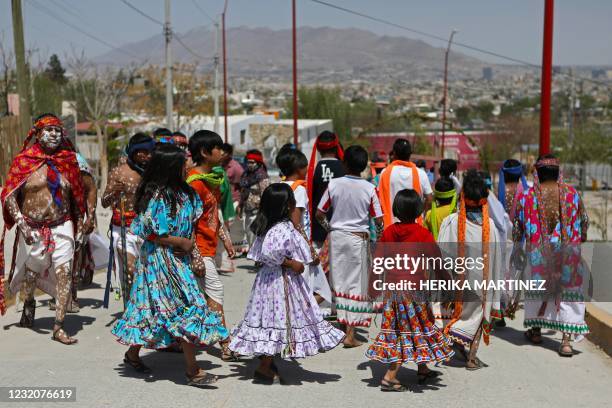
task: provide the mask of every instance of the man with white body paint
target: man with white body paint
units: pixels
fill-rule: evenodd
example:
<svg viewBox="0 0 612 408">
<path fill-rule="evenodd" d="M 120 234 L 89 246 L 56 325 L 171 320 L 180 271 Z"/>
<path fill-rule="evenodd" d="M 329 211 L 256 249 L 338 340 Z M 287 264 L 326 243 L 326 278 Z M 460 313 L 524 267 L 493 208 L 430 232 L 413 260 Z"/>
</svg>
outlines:
<svg viewBox="0 0 612 408">
<path fill-rule="evenodd" d="M 13 161 L 1 196 L 5 229 L 17 225 L 17 254 L 9 278 L 10 292 L 15 293 L 24 285 L 25 301 L 20 323 L 21 327 L 33 327 L 35 312 L 34 292 L 37 287 L 57 299 L 56 314 L 52 339 L 67 345 L 74 344 L 77 340 L 67 335 L 63 328 L 63 322 L 70 297 L 72 281 L 71 277 L 72 263 L 75 251 L 75 242 L 79 242 L 83 227 L 83 217 L 86 211 L 84 189 L 76 155 L 71 144 L 65 137 L 62 122 L 53 114 L 45 114 L 38 117 L 29 133 L 22 150 Z M 4 258 L 0 258 L 0 271 L 4 271 Z M 28 147 L 31 138 L 35 138 L 35 143 Z"/>
</svg>

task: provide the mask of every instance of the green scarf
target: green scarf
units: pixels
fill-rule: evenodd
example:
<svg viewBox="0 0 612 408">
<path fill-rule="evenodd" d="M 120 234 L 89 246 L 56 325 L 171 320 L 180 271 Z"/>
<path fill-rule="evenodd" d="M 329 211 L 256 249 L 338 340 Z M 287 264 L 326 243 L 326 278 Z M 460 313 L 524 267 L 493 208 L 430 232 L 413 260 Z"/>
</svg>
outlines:
<svg viewBox="0 0 612 408">
<path fill-rule="evenodd" d="M 434 197 L 431 208 L 430 216 L 430 220 L 432 228 L 432 234 L 437 241 L 439 230 L 439 228 L 436 214 L 437 204 L 436 199 L 445 199 L 452 198 L 450 205 L 450 213 L 456 212 L 456 207 L 457 197 L 455 189 L 452 190 L 441 192 L 434 190 Z"/>
<path fill-rule="evenodd" d="M 219 205 L 223 216 L 224 222 L 234 217 L 235 217 L 235 211 L 232 200 L 231 189 L 226 173 L 221 166 L 216 166 L 212 168 L 210 173 L 200 173 L 191 175 L 187 179 L 187 183 L 190 184 L 194 181 L 200 180 L 204 182 L 212 189 L 220 188 L 221 199 Z"/>
</svg>

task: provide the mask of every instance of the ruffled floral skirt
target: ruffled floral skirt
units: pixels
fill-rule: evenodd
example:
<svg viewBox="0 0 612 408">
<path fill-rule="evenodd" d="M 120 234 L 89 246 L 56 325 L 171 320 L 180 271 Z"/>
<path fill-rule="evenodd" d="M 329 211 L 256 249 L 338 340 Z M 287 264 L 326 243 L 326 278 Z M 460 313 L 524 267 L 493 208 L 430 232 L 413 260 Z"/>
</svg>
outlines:
<svg viewBox="0 0 612 408">
<path fill-rule="evenodd" d="M 382 328 L 366 352 L 367 358 L 385 363 L 398 363 L 412 362 L 419 364 L 448 360 L 454 353 L 451 347 L 452 341 L 430 321 L 429 315 L 426 304 L 414 302 L 397 294 L 393 294 L 391 299 L 387 299 L 384 306 Z"/>
<path fill-rule="evenodd" d="M 139 261 L 127 308 L 112 330 L 120 343 L 127 345 L 140 345 L 152 349 L 166 348 L 179 339 L 183 339 L 197 345 L 208 345 L 228 337 L 228 331 L 222 324 L 219 314 L 208 309 L 204 296 L 200 291 L 187 262 L 168 253 L 160 253 L 166 249 L 158 249 L 147 257 L 146 268 Z"/>
<path fill-rule="evenodd" d="M 280 355 L 284 358 L 304 358 L 333 348 L 343 340 L 345 334 L 324 320 L 318 305 L 302 276 L 289 271 L 285 272 L 285 278 L 281 268 L 264 265 L 259 271 L 255 280 L 248 305 L 243 320 L 233 329 L 229 349 L 242 355 Z"/>
</svg>

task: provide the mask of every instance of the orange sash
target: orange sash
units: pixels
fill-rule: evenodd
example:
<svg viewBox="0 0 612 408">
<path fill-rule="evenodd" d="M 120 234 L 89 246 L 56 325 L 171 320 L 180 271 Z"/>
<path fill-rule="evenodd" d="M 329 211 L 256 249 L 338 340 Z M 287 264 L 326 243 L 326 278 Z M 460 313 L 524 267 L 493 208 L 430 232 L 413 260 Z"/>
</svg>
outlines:
<svg viewBox="0 0 612 408">
<path fill-rule="evenodd" d="M 482 253 L 484 262 L 483 269 L 483 281 L 487 283 L 489 276 L 489 252 L 490 230 L 488 204 L 486 199 L 479 203 L 482 207 L 483 222 L 482 227 Z M 457 254 L 458 258 L 465 258 L 466 229 L 467 225 L 466 204 L 466 200 L 461 193 L 458 220 Z M 445 326 L 444 333 L 448 334 L 453 325 L 461 318 L 463 307 L 463 303 L 462 292 L 458 292 L 455 296 L 454 307 L 450 322 Z M 483 323 L 483 340 L 487 346 L 489 343 L 489 335 L 490 329 L 486 331 Z M 486 288 L 483 292 L 482 306 L 484 310 L 486 300 Z M 483 319 L 488 322 L 489 317 L 484 315 Z M 460 279 L 464 279 L 464 275 L 460 275 Z"/>
<path fill-rule="evenodd" d="M 413 189 L 421 196 L 421 190 L 420 181 L 416 165 L 412 162 L 406 161 L 395 160 L 383 171 L 379 185 L 379 196 L 381 207 L 383 214 L 384 227 L 386 228 L 393 224 L 393 215 L 392 208 L 393 204 L 391 201 L 391 187 L 390 183 L 391 179 L 392 171 L 395 166 L 402 166 L 411 168 L 412 174 Z M 417 223 L 422 224 L 422 217 L 419 217 Z"/>
<path fill-rule="evenodd" d="M 291 187 L 292 191 L 295 191 L 299 186 L 303 186 L 306 187 L 306 181 L 304 180 L 297 180 L 292 182 Z"/>
</svg>

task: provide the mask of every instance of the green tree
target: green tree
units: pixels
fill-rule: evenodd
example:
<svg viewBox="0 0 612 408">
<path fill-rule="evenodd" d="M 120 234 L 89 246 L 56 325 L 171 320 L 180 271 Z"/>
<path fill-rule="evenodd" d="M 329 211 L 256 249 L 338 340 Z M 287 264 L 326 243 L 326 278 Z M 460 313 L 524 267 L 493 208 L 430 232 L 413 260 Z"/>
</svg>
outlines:
<svg viewBox="0 0 612 408">
<path fill-rule="evenodd" d="M 33 94 L 32 103 L 32 111 L 35 116 L 42 113 L 49 112 L 56 114 L 60 114 L 63 97 L 63 91 L 61 85 L 51 79 L 44 73 L 40 74 L 35 74 L 32 81 Z"/>
<path fill-rule="evenodd" d="M 471 118 L 471 110 L 468 106 L 463 106 L 456 109 L 455 112 L 457 119 L 461 125 L 467 125 L 469 122 Z"/>
<path fill-rule="evenodd" d="M 65 76 L 65 70 L 62 66 L 61 62 L 56 54 L 52 54 L 50 58 L 47 67 L 44 72 L 51 81 L 55 82 L 61 86 L 66 85 L 67 79 Z"/>
<path fill-rule="evenodd" d="M 474 108 L 476 115 L 485 122 L 489 122 L 491 119 L 493 115 L 493 111 L 494 107 L 493 103 L 486 101 L 482 101 L 484 102 L 481 102 L 476 106 Z"/>
</svg>

